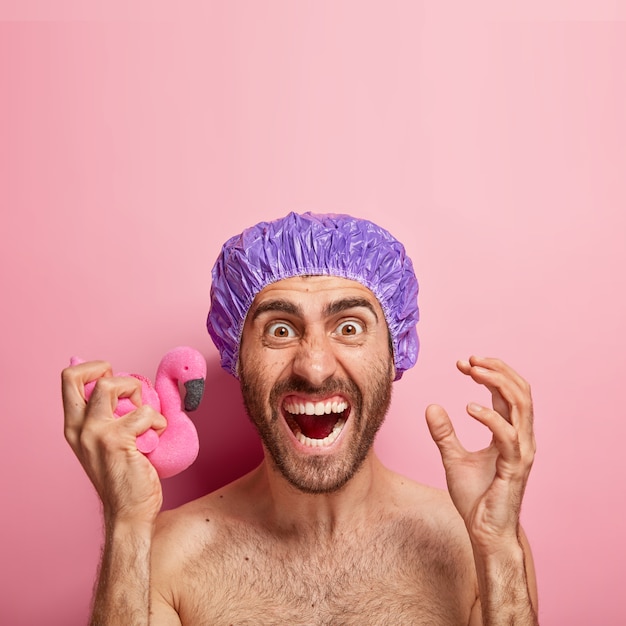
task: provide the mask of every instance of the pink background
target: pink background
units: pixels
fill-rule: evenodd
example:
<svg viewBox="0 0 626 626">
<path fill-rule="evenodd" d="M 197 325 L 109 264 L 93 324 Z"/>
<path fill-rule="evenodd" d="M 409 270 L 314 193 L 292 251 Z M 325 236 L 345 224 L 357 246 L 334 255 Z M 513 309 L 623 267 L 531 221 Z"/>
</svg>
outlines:
<svg viewBox="0 0 626 626">
<path fill-rule="evenodd" d="M 539 577 L 542 625 L 624 624 L 625 416 L 623 395 L 626 243 L 626 26 L 620 2 L 490 4 L 397 2 L 197 2 L 173 17 L 164 3 L 50 3 L 4 2 L 0 27 L 0 168 L 2 313 L 0 471 L 2 502 L 0 545 L 0 620 L 3 624 L 63 626 L 85 623 L 101 538 L 98 500 L 62 435 L 59 373 L 71 355 L 109 359 L 116 368 L 153 375 L 160 356 L 173 345 L 193 344 L 209 359 L 208 391 L 196 418 L 202 441 L 201 457 L 189 471 L 164 483 L 168 508 L 224 483 L 255 465 L 261 454 L 243 412 L 236 382 L 223 373 L 204 327 L 212 264 L 223 241 L 250 223 L 296 210 L 351 212 L 379 222 L 405 241 L 420 278 L 422 352 L 417 366 L 395 385 L 394 406 L 377 444 L 385 463 L 418 480 L 443 486 L 443 471 L 422 415 L 428 402 L 447 405 L 468 448 L 485 444 L 486 436 L 463 412 L 466 401 L 488 397 L 455 371 L 454 361 L 474 353 L 502 356 L 533 383 L 539 450 L 524 505 L 523 522 L 533 544 Z"/>
</svg>

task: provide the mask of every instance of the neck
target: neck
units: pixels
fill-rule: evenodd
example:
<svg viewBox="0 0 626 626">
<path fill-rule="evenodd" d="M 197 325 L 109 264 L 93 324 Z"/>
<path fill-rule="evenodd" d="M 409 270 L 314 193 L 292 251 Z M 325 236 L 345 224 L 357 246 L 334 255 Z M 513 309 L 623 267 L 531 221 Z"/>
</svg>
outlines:
<svg viewBox="0 0 626 626">
<path fill-rule="evenodd" d="M 370 451 L 357 473 L 347 484 L 335 492 L 322 494 L 312 494 L 304 493 L 291 485 L 275 467 L 266 454 L 266 458 L 254 473 L 253 479 L 255 494 L 263 503 L 260 513 L 272 527 L 300 533 L 308 531 L 332 535 L 346 527 L 353 528 L 358 521 L 366 519 L 375 514 L 385 493 L 388 473 L 373 451 Z"/>
</svg>

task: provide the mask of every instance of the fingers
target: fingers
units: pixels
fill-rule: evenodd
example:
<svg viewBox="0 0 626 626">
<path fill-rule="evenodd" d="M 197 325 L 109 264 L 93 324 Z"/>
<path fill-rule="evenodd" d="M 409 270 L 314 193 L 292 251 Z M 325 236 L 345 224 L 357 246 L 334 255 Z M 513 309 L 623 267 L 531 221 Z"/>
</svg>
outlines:
<svg viewBox="0 0 626 626">
<path fill-rule="evenodd" d="M 464 449 L 458 439 L 448 416 L 442 407 L 433 404 L 427 408 L 426 417 L 430 432 L 440 451 L 445 469 L 448 489 L 454 504 L 464 520 L 474 545 L 484 545 L 488 550 L 503 537 L 512 532 L 517 533 L 520 507 L 526 483 L 534 457 L 535 445 L 532 430 L 532 403 L 529 385 L 514 370 L 500 360 L 473 356 L 467 361 L 458 361 L 457 366 L 460 371 L 488 389 L 492 394 L 493 408 L 470 402 L 467 406 L 468 414 L 490 430 L 492 436 L 490 444 L 481 450 L 469 452 Z"/>
<path fill-rule="evenodd" d="M 494 444 L 506 462 L 531 466 L 536 446 L 533 431 L 533 410 L 530 386 L 516 371 L 499 359 L 473 356 L 467 361 L 458 361 L 457 368 L 476 382 L 485 386 L 491 392 L 493 408 L 486 407 L 476 403 L 467 404 L 467 413 L 488 428 L 494 436 Z"/>
<path fill-rule="evenodd" d="M 446 411 L 439 405 L 433 404 L 426 407 L 426 420 L 431 436 L 438 447 L 444 459 L 453 456 L 459 456 L 466 452 L 458 439 L 450 419 Z"/>
<path fill-rule="evenodd" d="M 522 454 L 520 439 L 517 429 L 500 415 L 496 410 L 474 403 L 468 403 L 467 408 L 468 414 L 488 428 L 493 435 L 493 443 L 504 460 L 513 467 L 521 460 Z"/>
<path fill-rule="evenodd" d="M 165 427 L 166 421 L 164 417 L 148 405 L 144 405 L 129 413 L 119 418 L 103 419 L 99 416 L 87 418 L 79 437 L 81 450 L 90 450 L 99 448 L 111 455 L 121 452 L 137 453 L 137 437 L 153 428 L 157 430 Z"/>
<path fill-rule="evenodd" d="M 476 371 L 480 371 L 480 369 L 498 371 L 504 374 L 509 378 L 517 383 L 521 387 L 527 384 L 525 380 L 512 368 L 500 359 L 494 358 L 480 357 L 475 355 L 470 357 L 469 361 L 459 361 L 456 366 L 465 373 L 469 373 L 469 368 L 477 368 Z"/>
<path fill-rule="evenodd" d="M 62 390 L 65 418 L 65 436 L 72 447 L 76 450 L 82 431 L 94 421 L 115 419 L 113 414 L 120 398 L 127 398 L 137 407 L 141 407 L 141 381 L 132 377 L 113 377 L 109 363 L 102 361 L 96 361 L 67 367 L 62 373 Z M 157 430 L 166 427 L 166 420 L 155 411 L 134 412 L 119 425 L 135 435 L 143 433 L 154 424 Z M 88 401 L 86 397 L 85 386 L 93 381 L 96 381 Z"/>
<path fill-rule="evenodd" d="M 61 374 L 62 390 L 63 400 L 65 409 L 82 409 L 86 403 L 84 391 L 84 386 L 88 383 L 104 376 L 111 376 L 112 372 L 110 364 L 104 361 L 94 361 L 86 363 L 77 363 L 74 357 L 71 365 L 63 370 Z"/>
<path fill-rule="evenodd" d="M 493 407 L 503 418 L 522 430 L 526 433 L 532 432 L 533 412 L 530 385 L 512 368 L 499 359 L 472 356 L 468 361 L 458 361 L 457 366 L 460 371 L 469 376 L 476 382 L 485 386 L 492 393 Z"/>
<path fill-rule="evenodd" d="M 87 403 L 85 392 L 85 384 L 100 378 L 112 376 L 111 365 L 101 360 L 92 362 L 73 365 L 63 370 L 61 376 L 66 438 L 72 443 L 75 431 L 80 430 L 84 420 Z"/>
<path fill-rule="evenodd" d="M 112 415 L 116 408 L 120 398 L 127 398 L 137 407 L 141 407 L 142 403 L 142 388 L 141 381 L 136 378 L 123 376 L 121 377 L 105 377 L 98 379 L 90 397 L 87 414 L 88 418 L 92 415 L 109 417 L 109 413 Z"/>
<path fill-rule="evenodd" d="M 65 432 L 66 438 L 97 491 L 102 501 L 105 517 L 112 519 L 128 518 L 153 521 L 162 504 L 162 492 L 157 472 L 148 459 L 137 447 L 137 437 L 151 429 L 159 431 L 165 428 L 167 424 L 165 417 L 148 405 L 142 405 L 142 381 L 135 377 L 125 376 L 113 376 L 108 362 L 78 363 L 64 370 L 62 376 L 62 387 L 65 416 Z M 118 418 L 114 413 L 121 398 L 128 398 L 136 408 Z M 158 439 L 157 432 L 152 435 Z"/>
</svg>

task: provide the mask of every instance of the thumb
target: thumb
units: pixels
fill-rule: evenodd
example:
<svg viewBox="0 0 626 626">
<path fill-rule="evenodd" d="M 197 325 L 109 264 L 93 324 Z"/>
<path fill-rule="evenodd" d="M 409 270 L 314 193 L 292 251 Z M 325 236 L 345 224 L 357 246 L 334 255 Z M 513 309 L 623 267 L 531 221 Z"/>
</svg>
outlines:
<svg viewBox="0 0 626 626">
<path fill-rule="evenodd" d="M 464 450 L 459 441 L 454 430 L 452 423 L 445 409 L 439 405 L 434 404 L 427 406 L 425 414 L 427 423 L 431 436 L 438 447 L 443 458 L 447 458 L 451 455 L 458 455 L 463 454 Z"/>
</svg>

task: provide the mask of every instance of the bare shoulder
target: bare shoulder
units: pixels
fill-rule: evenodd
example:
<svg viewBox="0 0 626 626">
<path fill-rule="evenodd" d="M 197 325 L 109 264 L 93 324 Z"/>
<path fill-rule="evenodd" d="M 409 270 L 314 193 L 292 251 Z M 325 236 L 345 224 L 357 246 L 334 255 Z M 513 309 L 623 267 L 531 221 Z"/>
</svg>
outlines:
<svg viewBox="0 0 626 626">
<path fill-rule="evenodd" d="M 390 486 L 389 491 L 394 506 L 405 513 L 418 519 L 428 526 L 432 525 L 442 528 L 446 528 L 453 532 L 457 532 L 464 536 L 466 534 L 463 522 L 449 495 L 448 491 L 423 484 L 396 473 L 388 470 L 387 481 Z"/>
<path fill-rule="evenodd" d="M 153 574 L 158 576 L 160 571 L 169 578 L 191 562 L 202 557 L 208 546 L 223 539 L 223 528 L 231 526 L 240 514 L 239 508 L 246 499 L 242 497 L 243 485 L 248 477 L 245 476 L 224 487 L 174 509 L 161 512 L 158 518 L 152 547 Z"/>
<path fill-rule="evenodd" d="M 465 525 L 450 497 L 448 491 L 423 484 L 393 472 L 389 471 L 388 475 L 390 500 L 387 507 L 396 516 L 401 519 L 412 539 L 415 548 L 420 554 L 429 555 L 435 566 L 444 564 L 446 569 L 454 570 L 464 578 L 464 584 L 470 589 L 474 589 L 476 582 L 472 548 Z"/>
<path fill-rule="evenodd" d="M 169 548 L 171 543 L 175 543 L 177 547 L 175 560 L 180 561 L 193 555 L 197 550 L 202 548 L 199 542 L 203 545 L 215 538 L 215 532 L 219 527 L 238 514 L 237 508 L 241 506 L 240 483 L 246 478 L 244 477 L 217 490 L 174 509 L 162 512 L 158 517 L 154 540 L 156 554 L 161 557 L 161 551 Z"/>
<path fill-rule="evenodd" d="M 229 528 L 237 517 L 237 509 L 241 501 L 239 484 L 245 477 L 224 487 L 174 509 L 161 512 L 158 517 L 152 545 L 151 578 L 153 594 L 175 609 L 180 613 L 182 596 L 190 578 L 195 577 L 200 563 L 206 563 L 207 554 L 224 540 L 224 529 Z M 202 568 L 203 578 L 210 574 L 211 568 Z"/>
</svg>

